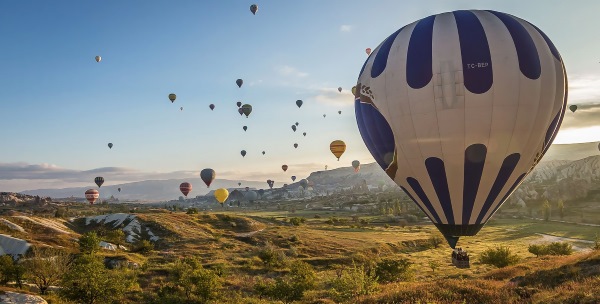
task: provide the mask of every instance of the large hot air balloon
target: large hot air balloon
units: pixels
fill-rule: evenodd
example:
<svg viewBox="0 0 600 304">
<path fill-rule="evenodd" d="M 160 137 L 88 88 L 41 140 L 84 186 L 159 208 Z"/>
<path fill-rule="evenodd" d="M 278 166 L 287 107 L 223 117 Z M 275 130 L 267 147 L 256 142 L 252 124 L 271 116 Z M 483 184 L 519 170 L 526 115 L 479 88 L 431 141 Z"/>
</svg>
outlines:
<svg viewBox="0 0 600 304">
<path fill-rule="evenodd" d="M 355 106 L 358 127 L 365 144 L 377 162 L 385 171 L 427 215 L 447 239 L 451 247 L 455 247 L 459 237 L 475 235 L 531 171 L 545 153 L 556 136 L 566 108 L 567 79 L 563 62 L 555 46 L 541 30 L 526 21 L 504 13 L 494 11 L 462 10 L 430 16 L 402 28 L 387 38 L 365 62 L 358 78 Z"/>
<path fill-rule="evenodd" d="M 238 112 L 242 117 L 243 113 L 243 109 L 242 108 L 238 108 Z"/>
<path fill-rule="evenodd" d="M 239 100 L 236 104 L 239 109 L 242 105 L 242 102 L 240 101 Z"/>
<path fill-rule="evenodd" d="M 241 152 L 240 152 L 243 157 L 245 157 L 246 153 L 246 151 L 245 150 L 241 150 Z"/>
<path fill-rule="evenodd" d="M 366 48 L 365 51 L 367 55 L 370 55 L 372 51 L 371 48 Z"/>
<path fill-rule="evenodd" d="M 293 148 L 295 148 L 299 147 L 298 146 L 297 142 L 296 144 L 295 142 L 293 146 L 295 147 Z"/>
<path fill-rule="evenodd" d="M 352 167 L 354 168 L 355 172 L 358 172 L 360 169 L 360 162 L 358 160 L 354 160 L 353 162 L 352 160 Z"/>
<path fill-rule="evenodd" d="M 283 166 L 282 164 L 282 169 L 285 173 L 287 171 L 288 167 L 288 166 L 284 164 Z"/>
<path fill-rule="evenodd" d="M 294 132 L 295 132 L 297 128 L 296 125 L 292 125 L 291 127 Z"/>
<path fill-rule="evenodd" d="M 243 130 L 246 131 L 247 131 L 247 126 L 243 126 Z"/>
<path fill-rule="evenodd" d="M 95 177 L 94 181 L 97 186 L 100 187 L 101 187 L 101 186 L 104 182 L 104 178 L 102 177 Z"/>
<path fill-rule="evenodd" d="M 214 104 L 210 104 L 209 107 L 211 110 L 214 110 L 215 106 Z"/>
<path fill-rule="evenodd" d="M 168 95 L 169 98 L 172 103 L 176 100 L 176 94 L 172 93 Z"/>
<path fill-rule="evenodd" d="M 214 195 L 217 201 L 221 204 L 223 204 L 227 199 L 229 195 L 229 193 L 227 189 L 223 188 L 218 188 L 220 189 L 215 190 Z"/>
<path fill-rule="evenodd" d="M 306 179 L 302 179 L 299 183 L 302 187 L 304 189 L 306 189 L 308 185 L 308 181 Z"/>
<path fill-rule="evenodd" d="M 95 61 L 99 63 L 102 59 L 101 56 L 95 56 Z"/>
<path fill-rule="evenodd" d="M 119 193 L 120 191 L 121 193 L 121 188 L 120 187 L 117 189 Z"/>
<path fill-rule="evenodd" d="M 342 87 L 338 87 L 338 92 L 342 93 L 340 92 L 342 92 Z"/>
<path fill-rule="evenodd" d="M 188 194 L 192 189 L 192 185 L 191 184 L 187 182 L 182 182 L 184 183 L 181 183 L 179 188 L 182 193 L 186 198 Z"/>
<path fill-rule="evenodd" d="M 237 84 L 240 89 L 243 84 L 243 80 L 241 79 L 237 79 L 236 81 L 236 85 Z"/>
<path fill-rule="evenodd" d="M 303 102 L 302 100 L 298 100 L 297 99 L 296 104 L 298 107 L 299 108 L 302 106 Z"/>
<path fill-rule="evenodd" d="M 200 172 L 200 176 L 201 178 L 207 186 L 207 188 L 211 186 L 210 185 L 215 178 L 216 176 L 216 174 L 214 170 L 210 168 L 205 168 Z"/>
<path fill-rule="evenodd" d="M 303 136 L 306 136 L 307 133 L 305 132 L 303 132 Z"/>
<path fill-rule="evenodd" d="M 291 176 L 292 181 L 295 181 L 296 180 L 296 176 Z"/>
<path fill-rule="evenodd" d="M 245 114 L 247 118 L 248 117 L 252 111 L 252 106 L 249 104 L 245 104 L 241 107 L 243 114 Z"/>
<path fill-rule="evenodd" d="M 87 189 L 89 190 L 85 191 L 85 197 L 88 201 L 90 204 L 94 204 L 95 201 L 99 198 L 99 194 L 98 190 L 92 189 Z"/>
<path fill-rule="evenodd" d="M 346 146 L 344 142 L 340 140 L 336 140 L 330 143 L 330 151 L 337 157 L 338 161 L 344 152 L 345 152 Z"/>
<path fill-rule="evenodd" d="M 112 149 L 113 145 L 112 143 L 108 143 L 109 150 L 110 149 Z"/>
<path fill-rule="evenodd" d="M 252 15 L 255 15 L 258 9 L 258 6 L 256 4 L 252 4 L 250 7 L 250 11 L 254 14 Z"/>
<path fill-rule="evenodd" d="M 570 105 L 569 108 L 569 110 L 573 112 L 573 113 L 577 110 L 578 106 L 576 105 Z"/>
</svg>

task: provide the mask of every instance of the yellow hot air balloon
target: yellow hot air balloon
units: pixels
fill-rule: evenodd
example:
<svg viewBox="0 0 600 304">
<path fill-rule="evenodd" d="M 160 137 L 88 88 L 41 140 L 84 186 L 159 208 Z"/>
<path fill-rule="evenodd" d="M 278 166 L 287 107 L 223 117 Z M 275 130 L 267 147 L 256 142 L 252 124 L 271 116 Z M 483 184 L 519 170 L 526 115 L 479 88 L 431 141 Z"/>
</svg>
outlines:
<svg viewBox="0 0 600 304">
<path fill-rule="evenodd" d="M 356 86 L 353 86 L 352 89 L 352 93 L 355 97 L 356 95 Z"/>
<path fill-rule="evenodd" d="M 339 159 L 345 151 L 346 147 L 346 145 L 343 141 L 339 140 L 334 140 L 336 141 L 331 142 L 330 147 L 331 152 Z"/>
<path fill-rule="evenodd" d="M 214 195 L 217 200 L 220 204 L 223 204 L 227 199 L 229 195 L 229 193 L 227 189 L 223 188 L 218 188 L 214 193 Z"/>
</svg>

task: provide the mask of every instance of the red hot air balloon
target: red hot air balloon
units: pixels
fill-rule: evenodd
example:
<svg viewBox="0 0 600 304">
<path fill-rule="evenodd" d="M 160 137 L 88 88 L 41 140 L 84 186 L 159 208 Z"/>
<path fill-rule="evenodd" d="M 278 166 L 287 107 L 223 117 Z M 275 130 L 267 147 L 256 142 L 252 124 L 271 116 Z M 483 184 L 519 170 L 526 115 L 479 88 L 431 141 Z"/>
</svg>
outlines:
<svg viewBox="0 0 600 304">
<path fill-rule="evenodd" d="M 192 185 L 190 183 L 186 182 L 180 184 L 180 190 L 187 198 L 188 193 L 192 190 Z"/>
<path fill-rule="evenodd" d="M 282 168 L 284 172 L 286 172 L 288 168 L 288 166 L 284 164 L 283 166 L 282 164 Z"/>
<path fill-rule="evenodd" d="M 99 193 L 97 190 L 93 189 L 88 189 L 85 193 L 85 197 L 88 201 L 89 203 L 93 205 L 95 201 L 99 198 Z"/>
<path fill-rule="evenodd" d="M 214 104 L 210 104 L 209 107 L 211 110 L 214 110 L 215 106 Z"/>
<path fill-rule="evenodd" d="M 366 48 L 365 52 L 366 52 L 367 55 L 370 55 L 372 50 L 370 49 L 372 48 Z"/>
</svg>

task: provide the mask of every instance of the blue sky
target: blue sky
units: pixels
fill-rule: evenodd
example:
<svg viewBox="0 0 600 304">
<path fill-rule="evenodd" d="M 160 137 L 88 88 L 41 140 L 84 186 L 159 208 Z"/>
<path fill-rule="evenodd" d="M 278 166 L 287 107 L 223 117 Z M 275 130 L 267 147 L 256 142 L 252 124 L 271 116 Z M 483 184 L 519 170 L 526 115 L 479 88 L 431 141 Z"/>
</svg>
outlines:
<svg viewBox="0 0 600 304">
<path fill-rule="evenodd" d="M 0 190 L 16 191 L 46 187 L 62 187 L 92 184 L 92 180 L 81 181 L 65 179 L 51 173 L 102 169 L 109 184 L 151 178 L 198 176 L 200 170 L 207 167 L 215 168 L 218 178 L 256 180 L 274 179 L 280 185 L 292 175 L 302 177 L 327 165 L 331 168 L 349 166 L 354 158 L 366 163 L 373 161 L 358 132 L 353 112 L 353 101 L 349 92 L 366 57 L 364 48 L 374 48 L 391 33 L 404 25 L 433 14 L 460 9 L 493 9 L 516 15 L 538 26 L 551 38 L 563 56 L 570 80 L 570 103 L 592 104 L 600 99 L 600 41 L 596 32 L 600 29 L 598 1 L 338 1 L 259 1 L 256 17 L 249 12 L 250 1 L 42 1 L 0 1 L 0 133 L 3 143 L 0 153 L 0 166 L 6 173 L 0 175 Z M 599 107 L 589 106 L 587 119 L 576 121 L 571 117 L 566 118 L 556 142 L 563 143 L 600 140 L 600 128 L 593 118 L 600 113 Z M 339 162 L 329 153 L 329 142 L 342 138 L 348 145 L 347 151 Z M 251 103 L 254 109 L 249 118 L 239 116 L 235 102 Z M 177 93 L 177 102 L 170 104 L 168 93 Z M 245 79 L 241 90 L 234 84 L 237 78 Z M 290 130 L 295 121 L 300 123 L 297 133 Z M 297 99 L 305 101 L 300 110 L 294 105 Z M 280 168 L 284 163 L 291 167 L 285 174 Z M 101 64 L 94 61 L 95 55 L 103 56 Z M 240 154 L 242 148 L 249 152 L 244 159 Z M 106 146 L 108 142 L 115 143 L 112 151 Z M 212 102 L 217 106 L 213 112 L 208 107 Z"/>
</svg>

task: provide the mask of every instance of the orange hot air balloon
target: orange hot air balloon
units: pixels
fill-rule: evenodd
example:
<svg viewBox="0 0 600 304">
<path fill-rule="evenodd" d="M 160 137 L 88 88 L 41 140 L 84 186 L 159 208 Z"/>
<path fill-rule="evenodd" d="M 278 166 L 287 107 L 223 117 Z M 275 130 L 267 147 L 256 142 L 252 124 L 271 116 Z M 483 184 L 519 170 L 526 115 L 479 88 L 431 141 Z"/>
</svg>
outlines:
<svg viewBox="0 0 600 304">
<path fill-rule="evenodd" d="M 94 204 L 94 203 L 99 197 L 99 193 L 97 190 L 93 189 L 88 189 L 85 193 L 85 198 L 87 199 L 90 204 Z"/>
<path fill-rule="evenodd" d="M 372 50 L 370 49 L 372 48 L 366 48 L 365 52 L 366 52 L 367 55 L 370 55 Z"/>
<path fill-rule="evenodd" d="M 180 190 L 187 198 L 188 193 L 192 190 L 192 185 L 190 183 L 186 182 L 180 184 Z"/>
<path fill-rule="evenodd" d="M 336 141 L 331 142 L 330 147 L 331 152 L 337 157 L 338 161 L 346 149 L 346 145 L 343 141 L 339 140 L 334 140 Z"/>
<path fill-rule="evenodd" d="M 283 166 L 282 164 L 282 168 L 284 172 L 287 171 L 288 167 L 288 166 L 284 164 Z"/>
</svg>

